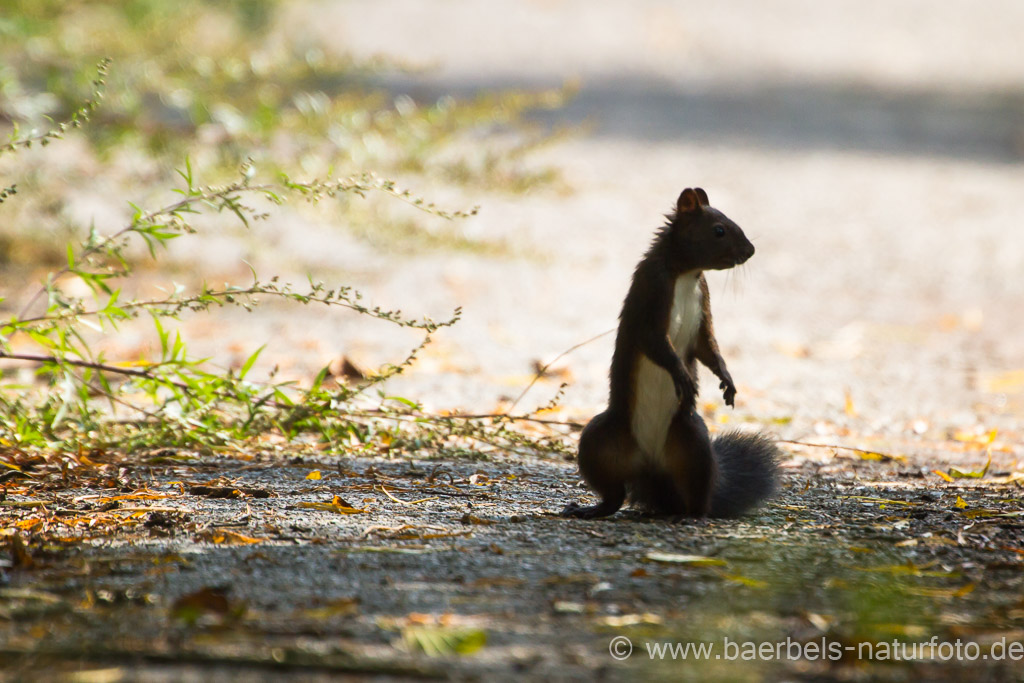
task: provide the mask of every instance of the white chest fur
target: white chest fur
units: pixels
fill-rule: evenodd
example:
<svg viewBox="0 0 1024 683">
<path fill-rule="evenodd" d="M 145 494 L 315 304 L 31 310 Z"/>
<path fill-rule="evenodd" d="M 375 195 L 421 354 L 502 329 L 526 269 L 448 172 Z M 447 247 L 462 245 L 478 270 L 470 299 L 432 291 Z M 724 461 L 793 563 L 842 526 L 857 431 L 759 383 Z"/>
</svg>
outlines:
<svg viewBox="0 0 1024 683">
<path fill-rule="evenodd" d="M 641 356 L 636 370 L 634 391 L 635 401 L 631 424 L 633 435 L 644 454 L 655 459 L 661 459 L 669 425 L 678 405 L 673 382 L 668 371 L 656 365 L 645 356 Z M 673 300 L 668 323 L 668 335 L 678 355 L 683 359 L 695 342 L 702 316 L 702 295 L 698 283 L 698 273 L 687 273 L 678 277 L 675 283 Z"/>
</svg>

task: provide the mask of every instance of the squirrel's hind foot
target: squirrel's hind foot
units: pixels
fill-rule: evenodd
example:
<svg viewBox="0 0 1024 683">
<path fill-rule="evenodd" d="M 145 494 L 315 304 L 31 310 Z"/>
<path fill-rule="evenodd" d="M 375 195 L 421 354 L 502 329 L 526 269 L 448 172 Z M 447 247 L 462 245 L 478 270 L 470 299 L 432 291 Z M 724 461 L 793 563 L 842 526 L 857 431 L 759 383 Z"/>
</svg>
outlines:
<svg viewBox="0 0 1024 683">
<path fill-rule="evenodd" d="M 613 509 L 609 506 L 604 504 L 603 502 L 592 506 L 582 506 L 575 502 L 571 502 L 559 513 L 563 517 L 585 519 L 592 519 L 609 516 L 617 511 L 617 507 Z"/>
</svg>

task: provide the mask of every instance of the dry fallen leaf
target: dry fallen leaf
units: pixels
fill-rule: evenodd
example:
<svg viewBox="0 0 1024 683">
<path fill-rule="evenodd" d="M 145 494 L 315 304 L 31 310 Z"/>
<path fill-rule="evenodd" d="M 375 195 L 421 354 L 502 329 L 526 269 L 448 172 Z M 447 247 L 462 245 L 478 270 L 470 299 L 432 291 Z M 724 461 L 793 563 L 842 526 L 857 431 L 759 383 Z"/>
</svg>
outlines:
<svg viewBox="0 0 1024 683">
<path fill-rule="evenodd" d="M 979 433 L 974 431 L 958 430 L 953 435 L 953 439 L 960 442 L 981 445 L 990 445 L 995 439 L 999 430 L 993 429 L 985 433 Z"/>
<path fill-rule="evenodd" d="M 263 543 L 266 539 L 263 539 L 249 536 L 227 529 L 214 529 L 206 529 L 198 534 L 199 539 L 216 544 L 227 545 L 247 545 Z"/>
<path fill-rule="evenodd" d="M 468 525 L 472 524 L 479 525 L 491 525 L 496 524 L 496 521 L 492 520 L 483 519 L 469 513 L 465 513 L 460 519 L 460 523 Z"/>
<path fill-rule="evenodd" d="M 533 369 L 536 375 L 542 378 L 551 378 L 563 381 L 573 381 L 573 376 L 566 361 L 559 362 L 558 359 L 545 363 L 539 359 L 532 360 Z"/>
<path fill-rule="evenodd" d="M 201 484 L 189 486 L 188 492 L 192 495 L 218 499 L 237 499 L 245 497 L 260 498 L 269 498 L 271 494 L 268 490 L 253 487 L 214 485 Z"/>
<path fill-rule="evenodd" d="M 987 473 L 991 464 L 991 454 L 984 466 L 980 471 L 970 471 L 962 470 L 956 467 L 950 467 L 948 474 L 951 478 L 983 478 Z"/>
<path fill-rule="evenodd" d="M 726 580 L 746 586 L 750 588 L 765 588 L 769 585 L 767 582 L 737 574 L 732 574 L 725 572 L 719 572 L 719 575 Z"/>
<path fill-rule="evenodd" d="M 729 563 L 722 559 L 699 555 L 656 552 L 649 552 L 644 556 L 645 561 L 668 564 L 687 564 L 695 566 L 725 566 Z"/>
<path fill-rule="evenodd" d="M 356 363 L 346 356 L 342 356 L 334 360 L 328 366 L 330 375 L 334 377 L 340 377 L 347 380 L 360 381 L 366 379 L 368 373 Z"/>
<path fill-rule="evenodd" d="M 355 514 L 368 512 L 367 510 L 356 508 L 345 501 L 339 496 L 334 496 L 331 502 L 300 502 L 295 505 L 296 508 L 312 509 L 336 512 L 340 514 Z"/>
</svg>

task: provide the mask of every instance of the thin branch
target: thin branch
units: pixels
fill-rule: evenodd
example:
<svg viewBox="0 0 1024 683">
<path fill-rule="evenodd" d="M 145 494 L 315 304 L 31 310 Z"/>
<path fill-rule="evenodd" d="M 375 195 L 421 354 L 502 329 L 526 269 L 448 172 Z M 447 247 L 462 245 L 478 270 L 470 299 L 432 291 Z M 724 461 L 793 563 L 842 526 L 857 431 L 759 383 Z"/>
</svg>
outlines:
<svg viewBox="0 0 1024 683">
<path fill-rule="evenodd" d="M 170 306 L 179 311 L 194 303 L 202 303 L 205 298 L 223 299 L 230 296 L 242 296 L 262 294 L 281 297 L 299 296 L 308 301 L 338 306 L 361 312 L 373 312 L 345 300 L 330 299 L 309 294 L 301 294 L 261 285 L 257 285 L 242 289 L 208 290 L 201 293 L 180 298 L 170 297 L 158 300 L 135 301 L 116 304 L 121 310 L 145 309 Z M 43 315 L 17 320 L 18 326 L 41 322 L 52 321 L 62 318 L 78 318 L 98 315 L 106 313 L 106 309 L 97 309 L 85 311 L 75 311 L 67 309 L 56 315 Z"/>
<path fill-rule="evenodd" d="M 532 380 L 513 402 L 508 408 L 507 413 L 511 412 L 520 401 L 540 378 L 545 374 L 549 367 L 562 358 L 576 350 L 605 336 L 615 331 L 618 328 L 612 328 L 593 337 L 577 344 L 562 352 L 538 370 Z"/>
<path fill-rule="evenodd" d="M 81 262 L 102 251 L 118 239 L 138 230 L 142 226 L 154 223 L 158 218 L 175 215 L 196 204 L 231 200 L 233 195 L 244 193 L 260 193 L 274 198 L 276 192 L 291 189 L 310 194 L 314 198 L 324 194 L 331 196 L 338 192 L 355 192 L 360 194 L 372 191 L 379 191 L 407 202 L 425 212 L 449 218 L 473 215 L 476 210 L 468 212 L 450 212 L 438 209 L 433 204 L 426 204 L 406 191 L 397 190 L 392 181 L 377 179 L 368 174 L 360 177 L 327 183 L 319 181 L 304 183 L 295 183 L 288 181 L 283 184 L 268 183 L 251 186 L 246 179 L 221 187 L 212 187 L 193 191 L 183 199 L 163 207 L 137 216 L 127 225 L 84 249 L 76 258 Z M 18 313 L 17 319 L 23 318 L 32 307 L 49 289 L 58 280 L 71 272 L 74 268 L 69 264 L 50 274 L 47 282 L 31 296 Z M 355 310 L 361 310 L 355 306 L 349 306 Z"/>
<path fill-rule="evenodd" d="M 357 413 L 340 411 L 336 414 L 348 417 L 357 417 L 363 415 L 368 415 L 398 421 L 407 421 L 424 420 L 436 422 L 442 422 L 448 420 L 454 420 L 467 421 L 489 419 L 510 422 L 530 422 L 540 424 L 556 426 L 566 426 L 575 429 L 582 429 L 585 425 L 576 422 L 552 420 L 532 417 L 528 415 L 510 415 L 506 413 L 478 414 L 462 415 L 463 414 L 437 415 L 421 412 L 397 413 L 379 409 L 366 408 Z"/>
<path fill-rule="evenodd" d="M 141 370 L 133 368 L 115 366 L 96 362 L 77 359 L 63 358 L 51 355 L 37 354 L 12 353 L 0 349 L 0 359 L 18 360 L 29 362 L 63 364 L 117 374 L 137 377 L 164 382 L 191 393 L 191 388 L 186 384 L 165 378 L 159 377 L 148 370 Z M 158 367 L 158 363 L 150 367 Z"/>
<path fill-rule="evenodd" d="M 77 128 L 87 121 L 98 106 L 103 96 L 105 85 L 104 79 L 107 74 L 111 60 L 105 57 L 97 66 L 97 77 L 93 82 L 93 89 L 88 99 L 71 116 L 68 120 L 57 124 L 57 128 L 24 137 L 13 139 L 0 145 L 0 155 L 6 152 L 12 152 L 18 149 L 31 147 L 33 143 L 47 144 L 50 140 L 62 138 L 69 128 Z"/>
<path fill-rule="evenodd" d="M 510 422 L 530 422 L 540 424 L 558 426 L 566 426 L 575 429 L 582 429 L 586 425 L 572 421 L 567 421 L 551 420 L 532 417 L 529 415 L 510 415 L 507 413 L 496 413 L 494 414 L 479 414 L 463 415 L 459 414 L 443 416 L 436 416 L 436 419 L 455 419 L 466 420 L 497 419 Z"/>
<path fill-rule="evenodd" d="M 812 443 L 793 440 L 788 440 L 780 439 L 775 442 L 817 448 L 823 448 L 848 451 L 880 456 L 892 460 L 906 460 L 903 456 L 889 454 L 875 450 L 865 449 L 853 447 L 837 445 Z"/>
<path fill-rule="evenodd" d="M 109 401 L 117 403 L 127 408 L 141 413 L 151 420 L 159 420 L 159 415 L 144 408 L 122 399 L 107 391 L 101 388 L 91 387 L 106 397 Z M 81 375 L 71 371 L 71 375 L 75 377 L 82 385 L 88 385 L 87 380 Z"/>
</svg>

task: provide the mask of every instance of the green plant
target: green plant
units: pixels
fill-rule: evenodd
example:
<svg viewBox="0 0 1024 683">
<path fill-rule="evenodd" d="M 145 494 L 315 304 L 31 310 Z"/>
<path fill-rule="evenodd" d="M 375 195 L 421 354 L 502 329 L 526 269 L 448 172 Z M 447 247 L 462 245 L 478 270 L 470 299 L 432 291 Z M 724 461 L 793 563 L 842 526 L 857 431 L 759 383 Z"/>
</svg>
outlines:
<svg viewBox="0 0 1024 683">
<path fill-rule="evenodd" d="M 131 448 L 176 445 L 207 449 L 264 438 L 299 445 L 310 442 L 340 450 L 464 449 L 474 444 L 561 448 L 558 434 L 528 439 L 512 428 L 509 416 L 458 417 L 426 414 L 415 401 L 386 395 L 383 382 L 408 367 L 433 333 L 459 319 L 459 311 L 438 322 L 371 307 L 353 288 L 257 275 L 245 284 L 214 286 L 192 274 L 159 298 L 136 293 L 141 269 L 152 283 L 174 260 L 166 245 L 197 233 L 266 220 L 283 201 L 309 205 L 380 249 L 400 243 L 431 249 L 468 249 L 481 254 L 508 254 L 504 246 L 463 238 L 455 228 L 422 233 L 407 213 L 396 218 L 389 207 L 402 202 L 441 219 L 456 220 L 474 212 L 446 211 L 397 187 L 396 177 L 405 185 L 516 192 L 552 182 L 553 172 L 524 163 L 524 154 L 553 138 L 526 125 L 522 116 L 533 108 L 559 106 L 566 91 L 488 93 L 466 100 L 445 97 L 423 104 L 373 88 L 371 79 L 383 70 L 409 69 L 384 59 L 361 63 L 289 35 L 277 18 L 279 3 L 272 0 L 94 3 L 11 0 L 0 18 L 0 125 L 11 122 L 9 138 L 0 145 L 0 205 L 7 227 L 0 246 L 0 358 L 0 425 L 5 445 L 19 449 Z M 258 350 L 233 370 L 198 356 L 177 328 L 177 320 L 231 306 L 251 308 L 268 299 L 349 310 L 423 333 L 422 343 L 408 357 L 357 383 L 347 383 L 323 369 L 307 387 L 263 373 Z M 138 199 L 124 224 L 81 225 L 66 209 L 70 193 L 110 194 L 112 189 Z M 105 355 L 102 342 L 149 319 L 152 344 L 144 356 Z M 75 130 L 70 156 L 37 150 Z M 86 78 L 82 62 L 100 63 L 99 78 Z M 163 197 L 172 184 L 181 195 L 170 202 Z M 25 281 L 41 281 L 36 291 L 24 291 Z"/>
<path fill-rule="evenodd" d="M 407 203 L 427 213 L 451 220 L 468 217 L 477 211 L 446 211 L 370 173 L 300 182 L 278 172 L 276 181 L 261 181 L 252 160 L 245 161 L 233 181 L 212 187 L 198 184 L 190 161 L 180 171 L 179 200 L 149 211 L 135 205 L 131 220 L 111 232 L 92 226 L 84 237 L 67 243 L 65 264 L 48 272 L 39 288 L 18 305 L 18 312 L 0 323 L 0 358 L 32 366 L 41 383 L 0 375 L 0 431 L 8 448 L 69 450 L 179 446 L 210 450 L 271 436 L 288 443 L 308 438 L 338 450 L 458 450 L 479 442 L 502 448 L 564 449 L 558 433 L 530 438 L 511 428 L 515 422 L 528 419 L 545 422 L 530 415 L 439 416 L 425 413 L 417 402 L 384 394 L 381 384 L 410 366 L 433 333 L 458 321 L 458 309 L 446 320 L 417 319 L 365 304 L 360 292 L 311 280 L 301 289 L 274 276 L 264 280 L 254 271 L 251 284 L 216 287 L 203 283 L 193 292 L 177 286 L 169 295 L 156 299 L 125 297 L 122 286 L 136 270 L 128 249 L 141 242 L 153 260 L 160 260 L 169 241 L 198 233 L 197 218 L 203 214 L 226 214 L 246 226 L 268 218 L 273 207 L 295 197 L 311 202 L 381 194 Z M 266 298 L 339 308 L 423 332 L 422 342 L 402 362 L 386 366 L 356 385 L 333 381 L 326 366 L 306 389 L 271 376 L 259 382 L 249 376 L 263 348 L 250 355 L 237 370 L 220 368 L 191 354 L 187 341 L 165 322 L 231 305 L 250 309 Z M 120 324 L 148 315 L 160 350 L 157 358 L 139 360 L 109 359 L 96 349 L 96 340 L 118 332 Z M 44 132 L 10 137 L 0 154 L 16 152 L 55 140 L 88 119 L 101 96 L 108 62 L 103 61 L 91 97 L 67 121 Z M 15 192 L 13 185 L 2 193 L 5 199 Z"/>
</svg>

